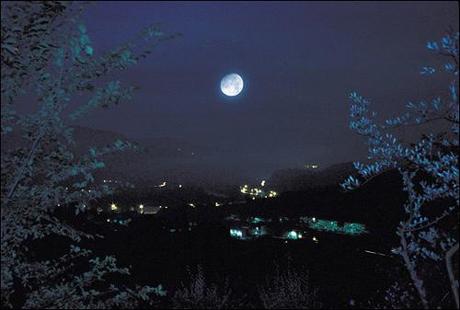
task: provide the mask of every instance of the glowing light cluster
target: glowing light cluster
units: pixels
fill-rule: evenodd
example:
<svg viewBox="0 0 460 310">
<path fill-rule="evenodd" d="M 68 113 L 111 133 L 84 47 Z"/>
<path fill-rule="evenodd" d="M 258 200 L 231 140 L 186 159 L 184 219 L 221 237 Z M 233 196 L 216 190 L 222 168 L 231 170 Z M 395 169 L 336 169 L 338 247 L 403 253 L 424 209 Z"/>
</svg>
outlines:
<svg viewBox="0 0 460 310">
<path fill-rule="evenodd" d="M 144 206 L 145 205 L 141 204 L 139 206 L 139 213 L 144 214 Z"/>
<path fill-rule="evenodd" d="M 301 239 L 303 237 L 302 234 L 296 231 L 292 230 L 293 231 L 288 232 L 287 237 L 289 239 L 294 240 Z"/>
<path fill-rule="evenodd" d="M 358 235 L 368 233 L 364 224 L 356 223 L 344 223 L 341 227 L 337 221 L 325 220 L 305 217 L 300 219 L 307 224 L 309 228 L 320 231 L 326 231 L 336 233 L 340 233 L 350 235 Z"/>
<path fill-rule="evenodd" d="M 243 238 L 243 234 L 241 230 L 235 229 L 230 229 L 230 236 L 235 238 L 239 238 L 239 239 Z"/>
<path fill-rule="evenodd" d="M 260 217 L 255 216 L 257 217 L 251 217 L 250 220 L 251 223 L 256 224 L 261 223 L 266 221 L 262 218 Z"/>
<path fill-rule="evenodd" d="M 164 181 L 159 185 L 157 186 L 160 188 L 164 187 L 168 184 L 166 183 L 168 182 Z"/>
<path fill-rule="evenodd" d="M 266 228 L 263 226 L 256 226 L 258 227 L 251 228 L 247 227 L 237 228 L 231 228 L 230 231 L 230 236 L 234 238 L 245 240 L 249 239 L 258 238 L 268 234 L 267 233 Z"/>
<path fill-rule="evenodd" d="M 278 193 L 272 190 L 266 191 L 256 187 L 252 188 L 251 188 L 246 184 L 240 187 L 240 192 L 243 194 L 247 195 L 252 196 L 252 199 L 255 200 L 255 198 L 272 198 L 278 196 Z M 264 179 L 261 183 L 261 187 L 265 186 L 265 180 Z"/>
<path fill-rule="evenodd" d="M 120 182 L 116 180 L 106 179 L 105 180 L 104 178 L 103 183 L 121 183 L 121 180 Z"/>
<path fill-rule="evenodd" d="M 367 231 L 365 227 L 365 225 L 357 223 L 345 223 L 343 227 L 343 231 L 348 234 L 355 235 L 366 233 Z"/>
<path fill-rule="evenodd" d="M 252 229 L 251 234 L 253 237 L 259 237 L 267 234 L 267 232 L 265 228 L 265 227 L 261 226 L 263 227 L 254 227 L 256 228 Z"/>
</svg>

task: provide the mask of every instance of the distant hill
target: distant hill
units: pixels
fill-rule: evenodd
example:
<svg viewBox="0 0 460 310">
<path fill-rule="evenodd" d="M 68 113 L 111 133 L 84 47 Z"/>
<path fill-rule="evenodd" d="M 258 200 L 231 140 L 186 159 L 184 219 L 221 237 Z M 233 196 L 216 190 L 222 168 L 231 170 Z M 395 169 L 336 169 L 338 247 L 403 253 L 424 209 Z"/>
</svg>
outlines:
<svg viewBox="0 0 460 310">
<path fill-rule="evenodd" d="M 81 127 L 75 127 L 75 138 L 77 145 L 77 153 L 86 152 L 90 146 L 100 147 L 113 143 L 116 139 L 126 140 L 137 145 L 137 150 L 118 152 L 105 156 L 104 161 L 107 167 L 96 173 L 97 180 L 107 179 L 123 181 L 128 181 L 140 187 L 150 187 L 166 181 L 172 183 L 200 186 L 209 190 L 216 190 L 221 191 L 232 186 L 236 188 L 245 180 L 251 177 L 252 172 L 243 165 L 244 157 L 239 157 L 210 145 L 195 144 L 180 138 L 172 137 L 155 137 L 139 140 L 129 139 L 118 133 Z"/>
<path fill-rule="evenodd" d="M 130 139 L 119 133 L 109 131 L 77 126 L 73 128 L 76 143 L 75 152 L 78 157 L 87 152 L 90 147 L 102 147 L 111 144 L 119 139 L 130 142 L 138 146 L 137 150 L 128 150 L 107 155 L 103 159 L 106 165 L 105 169 L 101 169 L 95 173 L 96 181 L 102 182 L 103 179 L 122 181 L 128 181 L 140 187 L 149 187 L 159 184 L 164 181 L 188 185 L 200 186 L 212 191 L 227 189 L 231 187 L 236 188 L 240 185 L 249 182 L 259 182 L 263 175 L 268 175 L 272 172 L 271 164 L 258 159 L 258 154 L 249 155 L 241 152 L 218 149 L 214 146 L 194 144 L 183 139 L 172 137 L 155 137 L 139 140 Z M 348 175 L 353 172 L 352 163 L 346 163 L 331 166 L 324 169 L 313 170 L 301 169 L 287 169 L 275 171 L 268 181 L 270 187 L 281 192 L 288 191 L 299 191 L 328 186 L 337 186 Z M 2 142 L 2 148 L 18 147 L 24 140 L 14 132 Z"/>
<path fill-rule="evenodd" d="M 153 186 L 164 181 L 187 184 L 191 183 L 204 186 L 211 183 L 219 184 L 219 180 L 227 182 L 231 179 L 231 175 L 216 171 L 211 167 L 206 165 L 207 158 L 218 156 L 218 152 L 210 147 L 195 145 L 178 138 L 163 137 L 138 140 L 129 139 L 118 133 L 81 127 L 76 127 L 74 136 L 77 144 L 77 153 L 86 152 L 90 146 L 100 147 L 110 144 L 119 139 L 130 142 L 136 145 L 137 149 L 113 153 L 104 157 L 106 168 L 97 173 L 97 179 L 108 179 L 122 181 L 128 181 L 138 186 Z"/>
<path fill-rule="evenodd" d="M 288 169 L 278 170 L 274 172 L 269 180 L 270 187 L 271 187 L 281 192 L 290 191 L 299 191 L 308 190 L 313 188 L 332 187 L 338 187 L 341 182 L 349 175 L 355 173 L 352 162 L 336 164 L 323 169 Z"/>
<path fill-rule="evenodd" d="M 190 166 L 199 158 L 212 151 L 207 148 L 195 146 L 179 139 L 171 138 L 154 138 L 147 140 L 138 141 L 130 139 L 119 133 L 103 130 L 89 128 L 85 127 L 75 126 L 73 134 L 76 143 L 74 150 L 77 157 L 87 153 L 90 147 L 95 147 L 100 148 L 112 144 L 117 140 L 129 141 L 137 146 L 137 150 L 128 150 L 120 152 L 116 152 L 106 156 L 103 159 L 106 165 L 105 169 L 97 171 L 96 176 L 96 181 L 106 179 L 126 181 L 139 185 L 144 183 L 155 184 L 165 179 L 172 181 L 194 182 L 199 180 L 200 176 L 196 175 L 197 171 L 193 171 Z M 14 131 L 2 139 L 1 144 L 2 150 L 12 149 L 20 147 L 26 147 L 29 142 L 21 137 L 21 132 Z"/>
</svg>

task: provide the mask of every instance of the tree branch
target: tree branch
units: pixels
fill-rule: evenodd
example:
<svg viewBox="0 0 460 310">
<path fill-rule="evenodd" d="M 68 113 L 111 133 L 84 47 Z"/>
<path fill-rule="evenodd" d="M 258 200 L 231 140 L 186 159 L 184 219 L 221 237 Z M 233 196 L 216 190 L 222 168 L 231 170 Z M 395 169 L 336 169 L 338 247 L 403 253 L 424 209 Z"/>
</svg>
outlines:
<svg viewBox="0 0 460 310">
<path fill-rule="evenodd" d="M 454 298 L 456 304 L 456 308 L 458 309 L 460 308 L 459 303 L 459 298 L 458 283 L 455 279 L 452 266 L 452 258 L 455 252 L 459 251 L 459 243 L 456 243 L 452 248 L 447 251 L 445 258 L 446 262 L 446 266 L 449 277 Z"/>
<path fill-rule="evenodd" d="M 31 162 L 41 140 L 43 136 L 42 134 L 39 134 L 35 140 L 27 157 L 27 158 L 17 174 L 16 178 L 7 195 L 4 202 L 4 206 L 6 206 L 12 197 L 16 189 L 20 182 L 23 178 L 23 175 L 26 168 L 30 163 Z"/>
<path fill-rule="evenodd" d="M 402 230 L 405 232 L 413 232 L 421 230 L 429 227 L 437 223 L 444 218 L 450 214 L 450 212 L 446 210 L 447 211 L 444 211 L 442 215 L 438 217 L 434 220 L 428 223 L 418 227 L 413 228 L 409 228 Z"/>
<path fill-rule="evenodd" d="M 415 269 L 415 265 L 410 259 L 407 247 L 407 241 L 405 237 L 405 232 L 401 227 L 399 230 L 400 242 L 402 247 L 401 254 L 403 258 L 405 264 L 410 274 L 413 283 L 418 293 L 420 299 L 422 303 L 424 309 L 430 309 L 428 302 L 426 298 L 426 292 L 423 286 L 423 281 L 419 278 Z"/>
</svg>

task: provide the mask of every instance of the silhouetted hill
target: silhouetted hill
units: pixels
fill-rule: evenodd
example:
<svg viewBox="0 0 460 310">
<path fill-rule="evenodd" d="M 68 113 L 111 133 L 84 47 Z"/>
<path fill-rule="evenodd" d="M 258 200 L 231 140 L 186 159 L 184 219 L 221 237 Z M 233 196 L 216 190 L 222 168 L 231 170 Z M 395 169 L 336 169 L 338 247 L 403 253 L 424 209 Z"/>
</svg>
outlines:
<svg viewBox="0 0 460 310">
<path fill-rule="evenodd" d="M 78 154 L 84 152 L 91 146 L 101 147 L 113 143 L 116 139 L 126 140 L 137 145 L 137 149 L 113 153 L 104 157 L 106 168 L 96 172 L 97 179 L 107 179 L 131 182 L 137 186 L 144 186 L 149 187 L 167 181 L 173 183 L 189 184 L 214 189 L 226 188 L 230 184 L 237 186 L 241 181 L 245 172 L 222 159 L 224 155 L 223 151 L 207 145 L 194 144 L 180 138 L 168 137 L 155 137 L 139 140 L 131 140 L 118 133 L 81 127 L 75 127 L 75 134 Z M 238 164 L 237 160 L 233 164 Z"/>
<path fill-rule="evenodd" d="M 323 169 L 288 169 L 278 170 L 274 172 L 269 181 L 270 186 L 281 192 L 292 191 L 302 191 L 315 188 L 330 187 L 336 187 L 349 175 L 354 173 L 354 171 L 352 163 L 343 163 L 339 164 L 335 164 Z"/>
<path fill-rule="evenodd" d="M 128 139 L 120 134 L 112 132 L 81 127 L 76 127 L 74 134 L 77 146 L 77 153 L 83 153 L 87 151 L 90 146 L 100 147 L 111 144 L 118 139 L 131 142 L 136 145 L 137 150 L 127 150 L 119 152 L 115 152 L 104 157 L 104 161 L 106 165 L 105 169 L 97 172 L 98 179 L 108 179 L 122 181 L 128 181 L 139 186 L 152 186 L 160 183 L 166 180 L 170 182 L 181 183 L 206 183 L 219 175 L 213 175 L 205 169 L 200 170 L 196 163 L 214 150 L 208 148 L 194 145 L 178 138 L 174 138 L 164 137 L 139 140 Z"/>
<path fill-rule="evenodd" d="M 138 140 L 129 139 L 121 134 L 109 131 L 76 126 L 74 127 L 75 149 L 77 156 L 86 153 L 90 147 L 102 147 L 111 144 L 117 140 L 128 141 L 137 145 L 137 150 L 128 150 L 107 155 L 103 159 L 106 165 L 105 169 L 101 169 L 95 173 L 96 181 L 100 182 L 104 179 L 123 181 L 129 181 L 139 187 L 152 187 L 165 181 L 187 185 L 200 186 L 209 190 L 224 190 L 232 186 L 236 188 L 258 174 L 247 170 L 245 159 L 208 145 L 196 145 L 180 138 L 163 137 Z M 287 169 L 275 171 L 268 181 L 269 187 L 280 192 L 302 192 L 307 193 L 312 190 L 326 189 L 333 188 L 339 190 L 338 184 L 355 171 L 350 163 L 343 163 L 316 170 L 300 169 Z M 22 142 L 18 132 L 14 132 L 2 141 L 2 149 L 19 146 Z"/>
</svg>

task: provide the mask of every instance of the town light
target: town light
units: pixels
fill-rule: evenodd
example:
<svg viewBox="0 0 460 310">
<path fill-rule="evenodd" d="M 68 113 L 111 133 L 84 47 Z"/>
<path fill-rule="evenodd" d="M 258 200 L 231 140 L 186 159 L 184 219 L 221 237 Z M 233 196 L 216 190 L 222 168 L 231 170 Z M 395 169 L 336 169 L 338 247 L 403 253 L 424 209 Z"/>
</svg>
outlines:
<svg viewBox="0 0 460 310">
<path fill-rule="evenodd" d="M 288 234 L 288 238 L 291 239 L 298 239 L 298 237 L 297 232 L 293 231 L 290 231 Z"/>
<path fill-rule="evenodd" d="M 162 181 L 164 182 L 157 186 L 161 188 L 166 186 L 167 184 L 167 182 L 166 181 Z"/>
<path fill-rule="evenodd" d="M 243 234 L 241 230 L 235 229 L 230 229 L 230 236 L 234 237 L 235 238 L 242 238 L 243 236 Z"/>
</svg>

